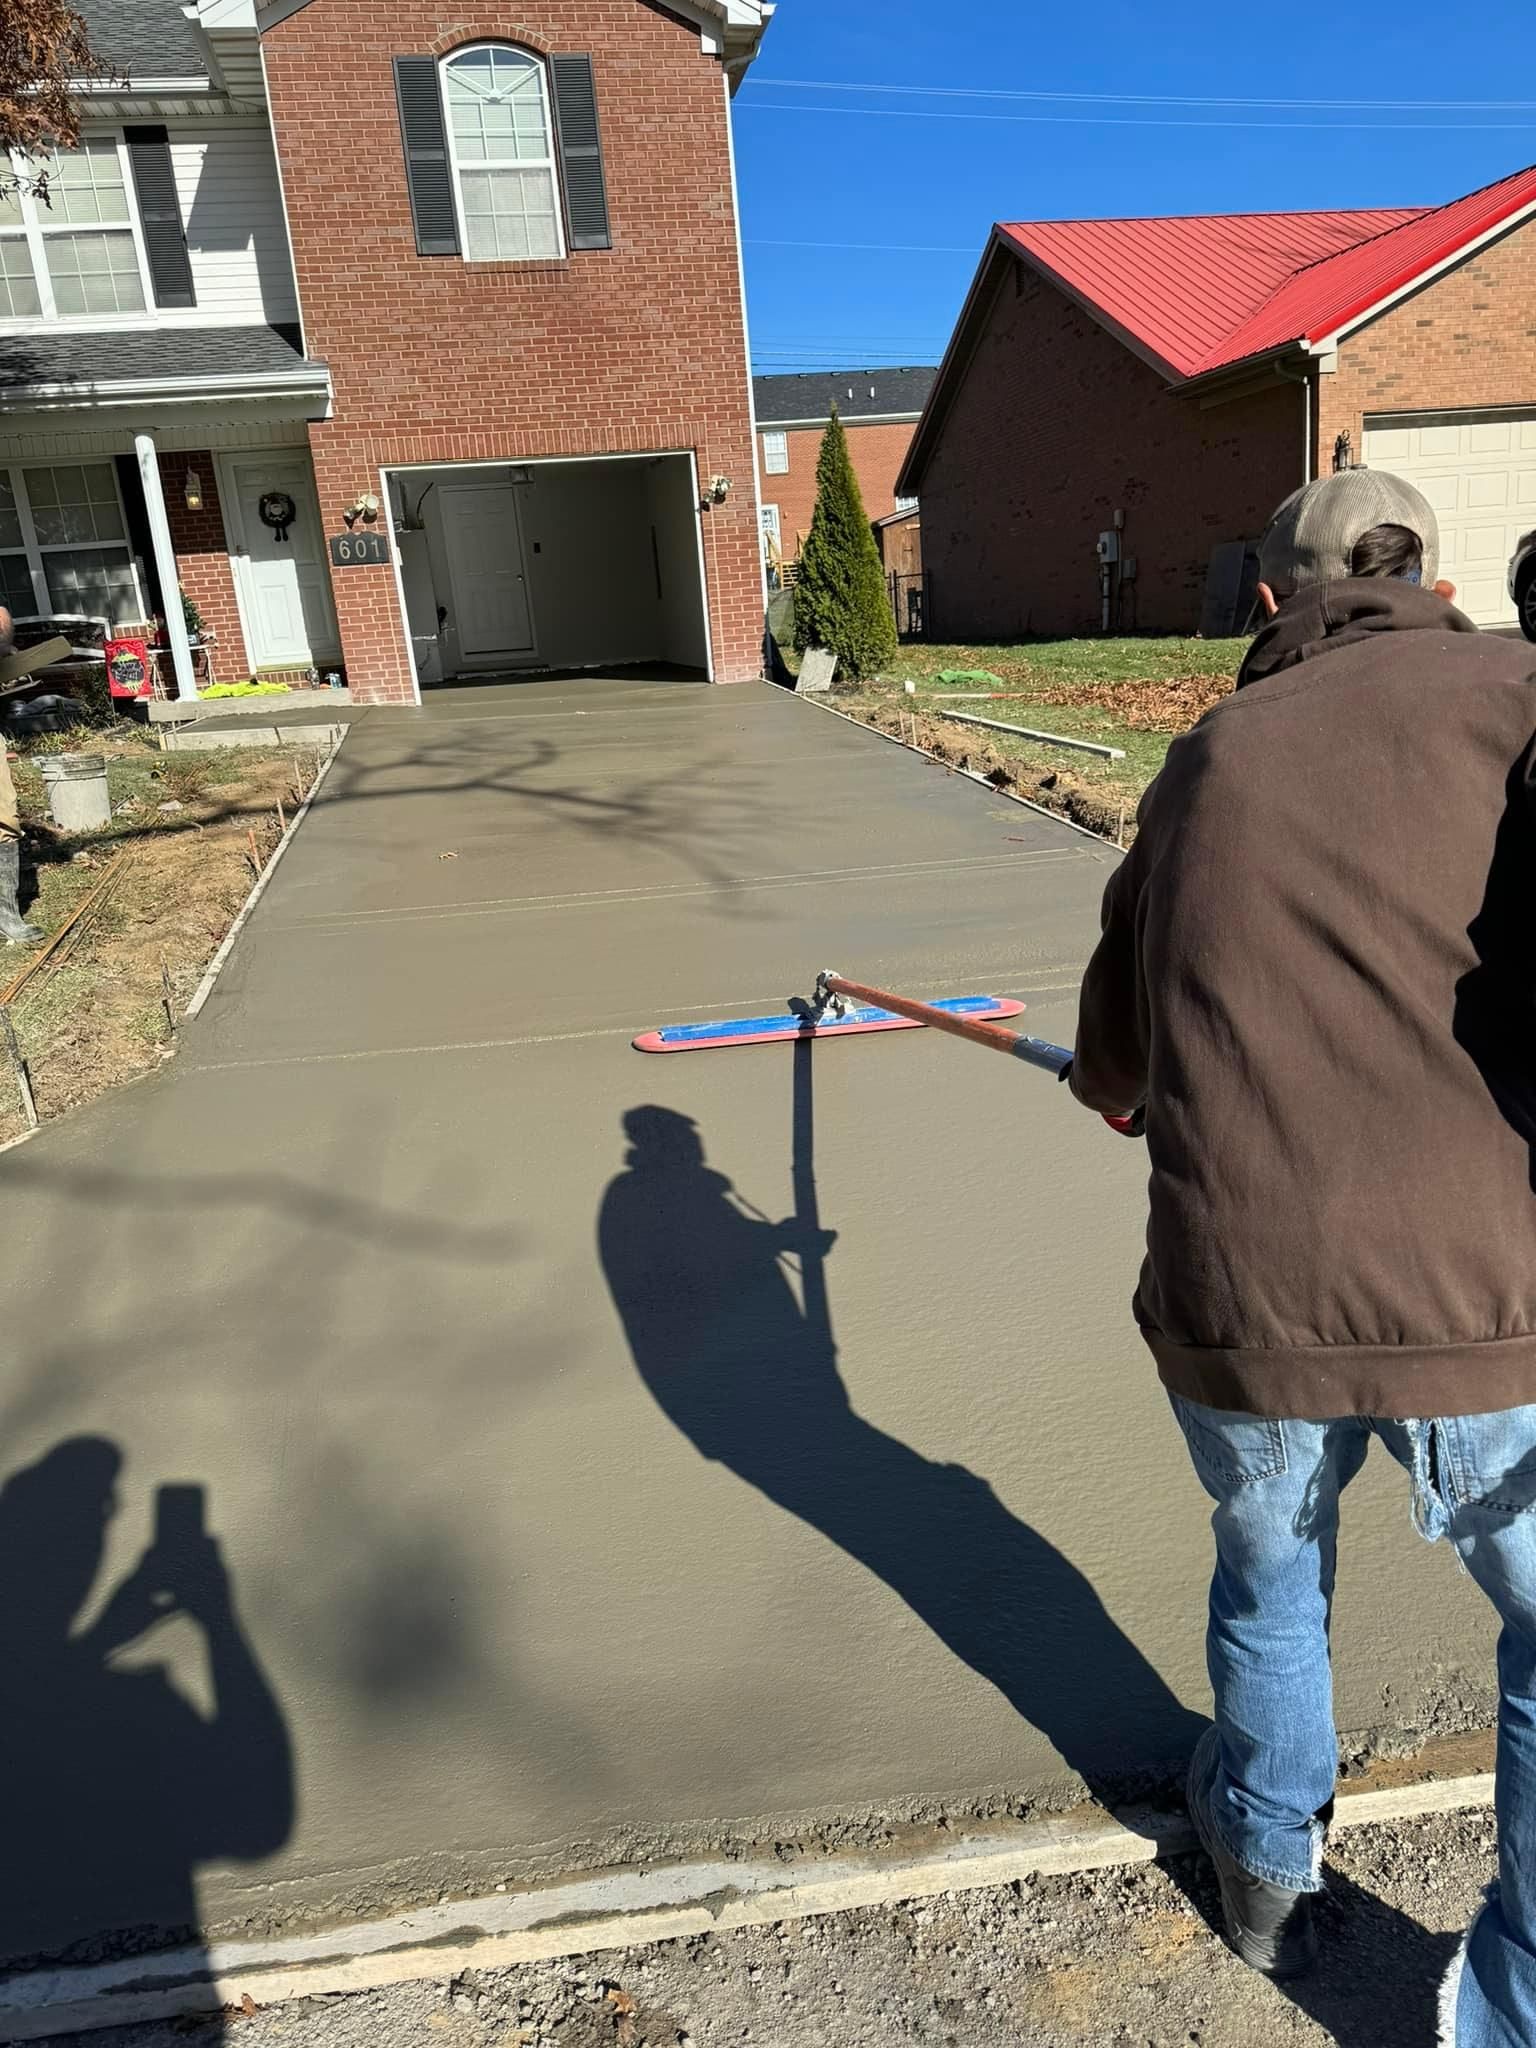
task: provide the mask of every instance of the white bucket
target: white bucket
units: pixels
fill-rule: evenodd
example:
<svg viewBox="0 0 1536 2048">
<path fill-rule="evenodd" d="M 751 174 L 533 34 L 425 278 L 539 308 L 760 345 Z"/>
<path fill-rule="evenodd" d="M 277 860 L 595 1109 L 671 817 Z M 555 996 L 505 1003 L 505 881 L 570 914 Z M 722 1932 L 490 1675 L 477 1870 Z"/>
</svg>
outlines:
<svg viewBox="0 0 1536 2048">
<path fill-rule="evenodd" d="M 33 757 L 45 785 L 51 819 L 62 832 L 75 833 L 101 830 L 111 822 L 106 757 L 89 753 Z"/>
</svg>

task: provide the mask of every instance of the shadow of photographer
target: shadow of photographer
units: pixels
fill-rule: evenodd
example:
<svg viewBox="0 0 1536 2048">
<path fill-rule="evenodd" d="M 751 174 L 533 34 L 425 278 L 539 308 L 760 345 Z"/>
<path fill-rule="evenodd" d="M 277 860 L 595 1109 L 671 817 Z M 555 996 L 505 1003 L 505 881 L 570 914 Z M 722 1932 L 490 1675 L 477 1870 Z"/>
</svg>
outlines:
<svg viewBox="0 0 1536 2048">
<path fill-rule="evenodd" d="M 12 1969 L 43 1960 L 76 1962 L 200 1941 L 196 1872 L 206 1862 L 265 1858 L 287 1841 L 294 1810 L 292 1761 L 283 1716 L 241 1627 L 219 1546 L 204 1530 L 201 1486 L 161 1486 L 154 1537 L 142 1557 L 80 1628 L 101 1569 L 123 1461 L 117 1446 L 99 1437 L 63 1441 L 0 1486 L 0 1752 L 5 1756 L 5 1856 L 0 1861 L 0 1958 Z M 212 1708 L 200 1713 L 161 1666 L 120 1660 L 174 1616 L 191 1620 L 204 1640 Z"/>
</svg>

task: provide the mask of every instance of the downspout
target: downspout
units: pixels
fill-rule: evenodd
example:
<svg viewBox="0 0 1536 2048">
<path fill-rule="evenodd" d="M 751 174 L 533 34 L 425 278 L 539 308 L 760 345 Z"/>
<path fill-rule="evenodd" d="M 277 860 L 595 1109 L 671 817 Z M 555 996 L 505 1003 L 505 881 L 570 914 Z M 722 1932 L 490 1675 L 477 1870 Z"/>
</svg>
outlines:
<svg viewBox="0 0 1536 2048">
<path fill-rule="evenodd" d="M 1275 365 L 1279 375 L 1286 380 L 1300 385 L 1303 391 L 1303 486 L 1314 481 L 1313 464 L 1313 380 L 1311 363 L 1307 362 L 1299 372 L 1292 371 L 1284 363 Z"/>
</svg>

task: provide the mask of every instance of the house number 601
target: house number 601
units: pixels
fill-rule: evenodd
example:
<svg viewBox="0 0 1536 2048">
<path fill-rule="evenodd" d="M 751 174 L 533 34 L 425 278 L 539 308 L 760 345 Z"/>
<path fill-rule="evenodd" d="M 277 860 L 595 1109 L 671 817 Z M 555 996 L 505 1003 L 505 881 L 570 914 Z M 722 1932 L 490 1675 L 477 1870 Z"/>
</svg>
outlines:
<svg viewBox="0 0 1536 2048">
<path fill-rule="evenodd" d="M 329 554 L 332 565 L 339 566 L 380 565 L 389 562 L 389 551 L 385 535 L 376 531 L 331 536 L 329 540 Z"/>
</svg>

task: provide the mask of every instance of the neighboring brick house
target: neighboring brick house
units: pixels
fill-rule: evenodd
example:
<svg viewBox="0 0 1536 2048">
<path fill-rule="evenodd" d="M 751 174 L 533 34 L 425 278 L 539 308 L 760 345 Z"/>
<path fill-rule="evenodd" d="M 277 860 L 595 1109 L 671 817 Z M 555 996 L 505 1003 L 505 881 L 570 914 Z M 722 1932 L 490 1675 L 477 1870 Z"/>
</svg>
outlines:
<svg viewBox="0 0 1536 2048">
<path fill-rule="evenodd" d="M 1257 537 L 1278 500 L 1308 478 L 1353 460 L 1404 473 L 1423 489 L 1441 517 L 1443 570 L 1479 624 L 1515 622 L 1505 571 L 1518 541 L 1536 519 L 1536 170 L 1526 170 L 1438 209 L 1000 224 L 983 260 L 897 488 L 922 500 L 929 631 L 953 639 L 1101 630 L 1194 631 L 1220 595 L 1220 569 Z"/>
<path fill-rule="evenodd" d="M 823 435 L 834 403 L 846 428 L 851 457 L 870 520 L 877 521 L 899 508 L 897 480 L 937 373 L 933 367 L 904 368 L 758 376 L 753 380 L 763 521 L 788 560 L 794 560 L 809 529 L 816 502 L 816 468 Z"/>
<path fill-rule="evenodd" d="M 381 18 L 329 0 L 80 0 L 95 42 L 121 83 L 91 96 L 83 148 L 66 159 L 51 210 L 25 199 L 0 217 L 0 597 L 18 607 L 166 618 L 180 688 L 196 687 L 168 597 L 179 582 L 215 631 L 218 675 L 344 673 L 355 699 L 406 702 L 444 678 L 640 664 L 728 680 L 760 674 L 764 602 L 728 101 L 773 11 L 771 0 L 529 0 L 502 11 L 401 0 Z"/>
</svg>

